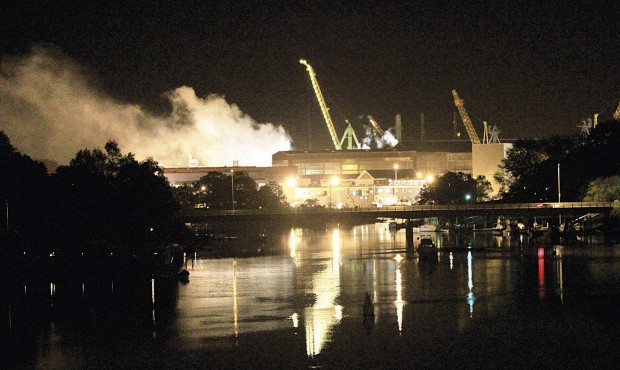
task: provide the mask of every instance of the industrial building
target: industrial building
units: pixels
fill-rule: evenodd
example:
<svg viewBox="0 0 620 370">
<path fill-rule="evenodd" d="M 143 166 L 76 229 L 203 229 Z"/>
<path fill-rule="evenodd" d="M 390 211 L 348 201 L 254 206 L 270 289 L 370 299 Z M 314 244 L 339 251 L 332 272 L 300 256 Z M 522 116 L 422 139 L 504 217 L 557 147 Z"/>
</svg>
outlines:
<svg viewBox="0 0 620 370">
<path fill-rule="evenodd" d="M 479 138 L 456 90 L 452 90 L 455 104 L 466 128 L 470 140 L 452 140 L 434 141 L 424 140 L 424 117 L 421 117 L 421 139 L 407 144 L 402 142 L 402 125 L 400 114 L 396 115 L 394 132 L 382 128 L 372 116 L 366 116 L 373 129 L 372 143 L 379 143 L 383 149 L 372 149 L 367 141 L 360 143 L 349 121 L 342 137 L 338 136 L 327 105 L 322 93 L 314 70 L 307 61 L 302 59 L 300 63 L 305 66 L 307 71 L 334 148 L 330 150 L 307 150 L 278 152 L 272 155 L 272 167 L 225 167 L 167 168 L 164 172 L 171 184 L 176 185 L 195 181 L 212 171 L 222 172 L 241 171 L 247 172 L 260 186 L 272 182 L 280 183 L 289 203 L 294 206 L 309 205 L 323 205 L 331 207 L 361 207 L 403 204 L 410 204 L 417 201 L 420 191 L 424 185 L 447 172 L 462 172 L 476 177 L 481 175 L 491 182 L 495 194 L 499 188 L 493 177 L 511 145 L 500 143 L 496 126 L 489 130 L 485 121 L 483 139 Z"/>
<path fill-rule="evenodd" d="M 273 182 L 280 184 L 288 200 L 291 205 L 302 205 L 308 199 L 315 200 L 315 204 L 337 207 L 360 207 L 402 204 L 409 204 L 416 201 L 423 185 L 449 171 L 476 175 L 483 174 L 488 178 L 503 156 L 505 151 L 494 150 L 490 154 L 487 149 L 500 148 L 495 145 L 482 144 L 474 153 L 481 153 L 479 162 L 483 165 L 479 169 L 472 157 L 472 144 L 467 141 L 429 141 L 412 143 L 413 148 L 399 150 L 394 149 L 382 150 L 326 150 L 278 152 L 272 155 L 272 167 L 245 167 L 247 166 L 165 168 L 163 172 L 173 186 L 194 182 L 210 172 L 230 173 L 234 171 L 242 171 L 248 173 L 260 186 Z"/>
<path fill-rule="evenodd" d="M 450 171 L 470 174 L 475 177 L 483 175 L 491 182 L 495 195 L 499 189 L 493 177 L 511 144 L 507 143 L 475 144 L 462 141 L 431 141 L 414 143 L 416 149 L 396 150 L 337 150 L 285 151 L 272 154 L 272 167 L 235 166 L 231 167 L 199 167 L 165 168 L 164 173 L 171 185 L 177 186 L 198 181 L 201 177 L 210 172 L 231 173 L 235 171 L 245 172 L 261 186 L 270 183 L 277 183 L 281 185 L 289 203 L 294 206 L 302 205 L 307 199 L 314 199 L 318 205 L 341 207 L 360 207 L 402 204 L 409 204 L 416 201 L 423 186 L 429 181 Z"/>
<path fill-rule="evenodd" d="M 472 172 L 471 162 L 471 146 L 466 142 L 455 142 L 444 142 L 426 143 L 426 151 L 390 149 L 386 150 L 326 150 L 277 152 L 272 157 L 272 167 L 297 167 L 296 189 L 285 189 L 285 193 L 292 204 L 301 204 L 307 199 L 317 199 L 319 204 L 346 207 L 360 206 L 404 204 L 415 202 L 423 185 L 429 180 L 448 171 Z"/>
</svg>

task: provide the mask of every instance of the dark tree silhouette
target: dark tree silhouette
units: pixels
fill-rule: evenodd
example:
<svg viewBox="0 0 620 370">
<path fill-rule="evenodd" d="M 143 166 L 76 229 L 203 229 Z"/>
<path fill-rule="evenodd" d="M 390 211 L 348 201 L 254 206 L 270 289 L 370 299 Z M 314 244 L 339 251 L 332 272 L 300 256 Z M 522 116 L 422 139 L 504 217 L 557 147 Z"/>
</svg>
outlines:
<svg viewBox="0 0 620 370">
<path fill-rule="evenodd" d="M 42 237 L 46 228 L 44 222 L 47 211 L 47 203 L 46 205 L 48 179 L 46 170 L 43 164 L 35 161 L 25 155 L 20 154 L 12 145 L 9 139 L 4 132 L 0 131 L 0 202 L 2 206 L 0 232 L 5 235 L 12 235 L 31 242 Z"/>
<path fill-rule="evenodd" d="M 561 201 L 578 201 L 584 198 L 589 182 L 597 178 L 602 178 L 620 174 L 620 123 L 616 121 L 600 122 L 587 137 L 578 136 L 567 138 L 558 138 L 531 140 L 520 140 L 515 143 L 502 165 L 506 175 L 496 177 L 504 186 L 502 197 L 504 201 L 515 202 L 553 202 L 558 201 L 558 164 L 560 165 Z"/>
<path fill-rule="evenodd" d="M 256 181 L 251 178 L 247 172 L 238 171 L 226 173 L 211 172 L 201 178 L 197 182 L 178 187 L 174 191 L 175 199 L 186 208 L 232 209 L 233 193 L 234 186 L 234 197 L 235 209 L 273 209 L 286 206 L 286 200 L 280 185 L 276 183 L 271 183 L 263 186 L 259 189 Z"/>
<path fill-rule="evenodd" d="M 150 159 L 140 162 L 136 161 L 132 154 L 123 155 L 115 142 L 107 142 L 104 151 L 97 149 L 80 151 L 68 166 L 61 166 L 52 178 L 57 196 L 54 203 L 57 237 L 81 246 L 128 247 L 140 249 L 169 241 L 179 235 L 181 228 L 178 213 L 180 207 L 174 199 L 169 185 L 157 163 Z"/>
<path fill-rule="evenodd" d="M 488 200 L 488 194 L 492 188 L 490 184 L 482 175 L 475 179 L 471 175 L 458 172 L 449 172 L 437 178 L 433 183 L 425 185 L 420 192 L 420 204 L 464 204 L 470 202 L 479 202 Z"/>
</svg>

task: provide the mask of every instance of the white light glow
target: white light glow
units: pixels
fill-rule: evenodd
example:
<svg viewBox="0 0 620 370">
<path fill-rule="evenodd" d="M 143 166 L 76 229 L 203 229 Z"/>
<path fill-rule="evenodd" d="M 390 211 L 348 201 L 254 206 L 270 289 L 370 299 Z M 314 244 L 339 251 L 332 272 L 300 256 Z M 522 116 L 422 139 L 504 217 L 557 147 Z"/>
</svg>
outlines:
<svg viewBox="0 0 620 370">
<path fill-rule="evenodd" d="M 473 259 L 471 251 L 469 251 L 467 256 L 468 268 L 468 284 L 469 292 L 467 296 L 467 301 L 470 307 L 470 318 L 474 317 L 473 316 L 475 297 L 473 290 L 474 285 L 473 284 Z"/>
</svg>

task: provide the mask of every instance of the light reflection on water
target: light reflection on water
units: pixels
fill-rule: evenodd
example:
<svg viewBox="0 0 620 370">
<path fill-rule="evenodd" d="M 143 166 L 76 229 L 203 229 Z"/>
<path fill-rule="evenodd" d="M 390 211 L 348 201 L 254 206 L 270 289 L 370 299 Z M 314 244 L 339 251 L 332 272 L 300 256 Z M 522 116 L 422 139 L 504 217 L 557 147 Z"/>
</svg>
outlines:
<svg viewBox="0 0 620 370">
<path fill-rule="evenodd" d="M 514 268 L 510 259 L 487 259 L 475 260 L 472 250 L 441 252 L 436 261 L 422 261 L 406 250 L 404 231 L 392 232 L 383 224 L 360 226 L 347 230 L 336 227 L 323 232 L 294 228 L 288 231 L 286 255 L 235 260 L 231 259 L 215 260 L 199 259 L 191 272 L 191 283 L 181 287 L 177 306 L 179 331 L 184 343 L 191 347 L 197 344 L 196 338 L 222 338 L 242 335 L 246 333 L 293 328 L 303 325 L 305 329 L 306 352 L 308 356 L 318 356 L 329 341 L 331 333 L 344 318 L 360 317 L 364 293 L 369 292 L 375 306 L 374 322 L 393 321 L 397 334 L 401 334 L 408 318 L 405 306 L 419 303 L 448 301 L 464 307 L 465 318 L 472 319 L 477 295 L 490 296 L 513 292 L 518 284 L 510 274 Z M 513 248 L 514 239 L 479 232 L 468 236 L 468 242 L 484 243 L 495 248 Z M 441 249 L 456 245 L 446 234 L 432 232 L 432 237 Z M 478 269 L 481 281 L 478 293 L 474 285 L 474 274 Z M 457 319 L 461 327 L 466 326 L 464 319 Z M 420 243 L 416 237 L 414 247 Z"/>
<path fill-rule="evenodd" d="M 124 338 L 130 330 L 114 331 L 106 343 L 120 335 L 120 343 L 135 340 L 148 348 L 155 343 L 176 354 L 222 351 L 232 356 L 240 350 L 254 351 L 254 337 L 261 341 L 260 348 L 274 351 L 280 347 L 289 348 L 291 353 L 303 351 L 308 359 L 320 359 L 328 354 L 344 356 L 348 353 L 333 353 L 337 347 L 357 351 L 356 340 L 375 340 L 388 348 L 402 346 L 397 337 L 411 341 L 450 342 L 452 337 L 489 329 L 495 317 L 513 317 L 515 308 L 541 301 L 563 307 L 567 296 L 588 293 L 597 287 L 607 289 L 619 286 L 620 254 L 617 248 L 601 246 L 539 247 L 518 235 L 509 238 L 482 232 L 459 234 L 431 233 L 440 251 L 436 258 L 422 259 L 405 246 L 405 230 L 391 231 L 384 224 L 369 224 L 346 229 L 337 227 L 321 230 L 293 228 L 284 232 L 280 255 L 213 259 L 199 253 L 185 258 L 185 266 L 190 272 L 190 283 L 176 285 L 173 296 L 160 294 L 163 285 L 154 278 L 136 283 L 138 291 L 145 290 L 137 295 L 122 282 L 112 279 L 102 282 L 75 281 L 76 296 L 68 296 L 70 282 L 48 281 L 47 303 L 56 314 L 76 304 L 88 310 L 58 321 L 50 315 L 47 332 L 36 341 L 36 363 L 53 368 L 64 368 L 68 361 L 84 364 L 88 361 L 86 354 L 97 357 L 98 349 L 89 347 L 88 341 L 75 345 L 81 334 L 73 331 L 69 321 L 101 321 L 101 325 L 133 325 L 149 336 L 136 339 Z M 15 323 L 14 318 L 24 306 L 24 301 L 3 306 L 3 315 L 11 332 L 24 325 L 22 318 Z M 17 287 L 24 297 L 37 296 L 37 282 L 23 282 Z M 137 307 L 128 320 L 114 323 L 114 315 L 132 308 L 124 300 L 135 300 Z M 374 318 L 364 320 L 362 307 L 366 293 L 373 299 Z M 107 307 L 91 306 L 94 292 L 106 297 Z M 143 312 L 148 325 L 139 325 Z M 133 355 L 129 352 L 125 361 L 131 361 Z M 414 248 L 420 243 L 415 235 Z M 89 336 L 101 335 L 96 332 L 88 332 Z M 154 357 L 166 356 L 165 351 Z M 174 307 L 165 307 L 171 301 Z"/>
</svg>

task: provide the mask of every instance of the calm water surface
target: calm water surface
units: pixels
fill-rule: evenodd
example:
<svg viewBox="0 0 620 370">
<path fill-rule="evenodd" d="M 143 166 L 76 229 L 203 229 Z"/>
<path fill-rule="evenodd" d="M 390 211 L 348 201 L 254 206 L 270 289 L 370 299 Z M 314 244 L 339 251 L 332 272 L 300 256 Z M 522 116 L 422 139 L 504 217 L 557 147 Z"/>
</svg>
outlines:
<svg viewBox="0 0 620 370">
<path fill-rule="evenodd" d="M 606 245 L 595 239 L 573 246 L 544 246 L 523 236 L 501 237 L 482 232 L 462 234 L 431 233 L 441 252 L 425 259 L 405 249 L 405 231 L 390 232 L 383 223 L 345 228 L 311 229 L 293 228 L 270 239 L 268 247 L 247 245 L 247 249 L 266 249 L 280 253 L 244 258 L 210 258 L 204 251 L 186 256 L 185 265 L 190 274 L 190 283 L 161 281 L 147 277 L 105 276 L 76 277 L 52 281 L 18 277 L 3 285 L 2 301 L 3 365 L 18 368 L 66 369 L 73 368 L 425 368 L 615 368 L 618 348 L 620 273 L 620 246 Z M 364 295 L 370 295 L 375 316 L 363 316 Z"/>
</svg>

